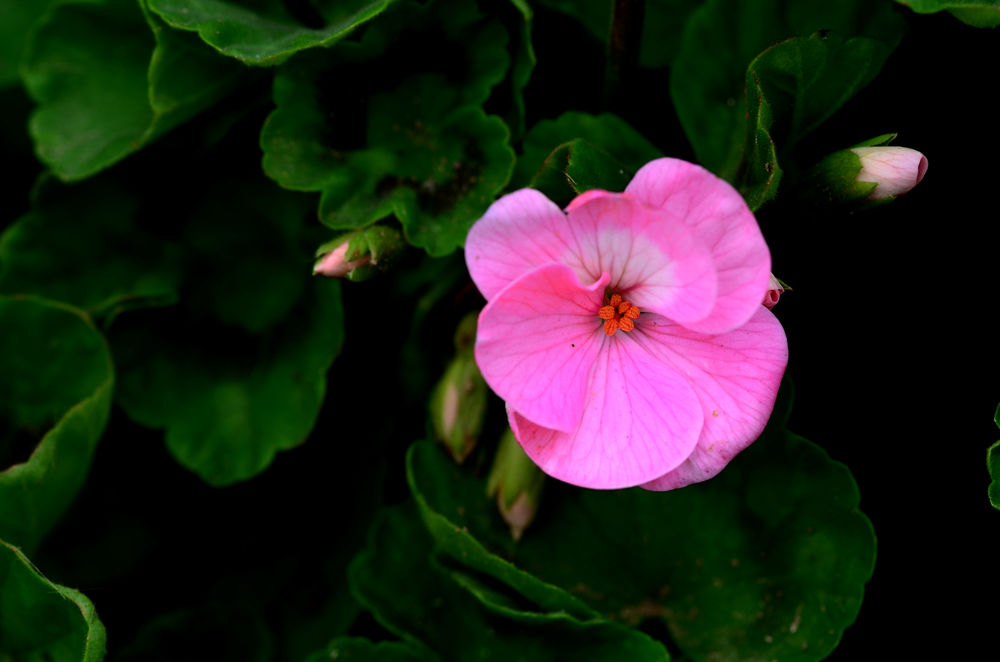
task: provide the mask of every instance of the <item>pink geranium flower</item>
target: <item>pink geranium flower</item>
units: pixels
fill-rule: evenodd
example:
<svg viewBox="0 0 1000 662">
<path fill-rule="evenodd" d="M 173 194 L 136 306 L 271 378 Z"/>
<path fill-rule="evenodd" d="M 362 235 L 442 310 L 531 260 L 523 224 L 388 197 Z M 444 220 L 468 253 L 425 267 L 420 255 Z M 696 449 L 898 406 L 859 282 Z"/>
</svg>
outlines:
<svg viewBox="0 0 1000 662">
<path fill-rule="evenodd" d="M 472 228 L 466 241 L 466 260 L 472 278 L 488 302 L 479 317 L 475 356 L 485 380 L 507 404 L 509 423 L 523 449 L 547 474 L 569 483 L 592 488 L 620 488 L 639 485 L 654 490 L 672 489 L 712 477 L 758 436 L 769 418 L 787 359 L 787 343 L 779 322 L 762 304 L 770 278 L 770 255 L 754 217 L 733 187 L 698 166 L 666 157 L 643 166 L 622 194 L 591 190 L 574 199 L 564 212 L 537 190 L 523 189 L 498 199 Z"/>
</svg>

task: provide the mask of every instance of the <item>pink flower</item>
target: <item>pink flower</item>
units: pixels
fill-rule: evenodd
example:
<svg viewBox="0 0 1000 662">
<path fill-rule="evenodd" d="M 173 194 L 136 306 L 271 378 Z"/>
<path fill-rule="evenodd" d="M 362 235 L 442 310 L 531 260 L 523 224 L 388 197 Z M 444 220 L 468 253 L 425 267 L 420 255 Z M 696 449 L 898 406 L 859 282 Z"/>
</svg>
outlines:
<svg viewBox="0 0 1000 662">
<path fill-rule="evenodd" d="M 770 415 L 787 359 L 786 337 L 775 317 L 762 304 L 770 276 L 770 254 L 754 218 L 736 190 L 699 166 L 666 157 L 644 165 L 622 194 L 593 190 L 580 195 L 563 211 L 537 191 L 525 188 L 498 199 L 472 228 L 466 241 L 466 260 L 471 276 L 488 301 L 479 318 L 474 356 L 487 383 L 506 402 L 510 426 L 527 454 L 546 473 L 565 482 L 596 489 L 638 486 L 664 491 L 710 478 L 758 437 Z"/>
<path fill-rule="evenodd" d="M 887 146 L 875 146 L 871 147 L 857 147 L 850 150 L 860 158 L 862 168 L 855 181 L 878 184 L 867 199 L 876 200 L 898 196 L 908 192 L 918 184 L 925 175 L 928 165 L 927 158 L 921 153 L 910 148 Z"/>
</svg>

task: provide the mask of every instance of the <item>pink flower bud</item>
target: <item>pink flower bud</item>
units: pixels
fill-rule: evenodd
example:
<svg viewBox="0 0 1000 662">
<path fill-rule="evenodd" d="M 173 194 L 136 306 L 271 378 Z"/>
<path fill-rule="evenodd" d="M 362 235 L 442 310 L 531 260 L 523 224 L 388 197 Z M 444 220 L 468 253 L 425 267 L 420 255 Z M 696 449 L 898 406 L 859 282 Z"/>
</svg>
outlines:
<svg viewBox="0 0 1000 662">
<path fill-rule="evenodd" d="M 785 289 L 781 282 L 772 274 L 768 284 L 768 290 L 765 295 L 763 302 L 764 306 L 769 309 L 773 308 L 778 302 L 781 294 Z"/>
<path fill-rule="evenodd" d="M 329 277 L 341 278 L 345 276 L 356 268 L 367 264 L 372 261 L 371 255 L 366 255 L 357 260 L 349 261 L 345 259 L 349 246 L 349 242 L 345 241 L 330 252 L 323 255 L 316 263 L 314 267 L 313 273 Z"/>
<path fill-rule="evenodd" d="M 877 185 L 867 198 L 871 200 L 876 200 L 893 197 L 906 193 L 918 184 L 925 175 L 928 165 L 926 157 L 918 151 L 904 147 L 882 146 L 858 147 L 849 150 L 859 157 L 862 167 L 856 179 L 858 182 L 873 183 Z"/>
</svg>

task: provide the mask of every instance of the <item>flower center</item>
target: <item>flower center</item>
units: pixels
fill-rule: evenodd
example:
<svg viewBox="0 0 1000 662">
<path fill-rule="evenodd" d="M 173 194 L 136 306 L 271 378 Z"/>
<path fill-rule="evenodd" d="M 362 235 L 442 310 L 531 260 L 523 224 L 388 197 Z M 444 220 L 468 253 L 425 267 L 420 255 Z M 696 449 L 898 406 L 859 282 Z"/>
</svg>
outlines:
<svg viewBox="0 0 1000 662">
<path fill-rule="evenodd" d="M 635 328 L 634 320 L 640 316 L 640 308 L 624 300 L 619 294 L 615 293 L 606 299 L 606 304 L 598 310 L 598 317 L 604 321 L 603 327 L 606 334 L 611 337 L 619 330 L 626 332 L 631 331 Z"/>
</svg>

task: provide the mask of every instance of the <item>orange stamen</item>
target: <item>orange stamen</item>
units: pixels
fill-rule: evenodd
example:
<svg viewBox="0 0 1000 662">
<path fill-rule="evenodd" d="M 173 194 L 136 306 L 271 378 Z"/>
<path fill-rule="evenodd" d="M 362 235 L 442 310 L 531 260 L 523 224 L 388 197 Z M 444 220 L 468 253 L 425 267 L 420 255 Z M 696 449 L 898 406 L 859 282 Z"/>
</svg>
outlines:
<svg viewBox="0 0 1000 662">
<path fill-rule="evenodd" d="M 604 321 L 603 327 L 606 334 L 611 337 L 618 331 L 629 332 L 635 328 L 635 320 L 641 315 L 638 307 L 622 298 L 620 294 L 614 293 L 609 296 L 607 303 L 598 310 L 598 317 Z"/>
</svg>

